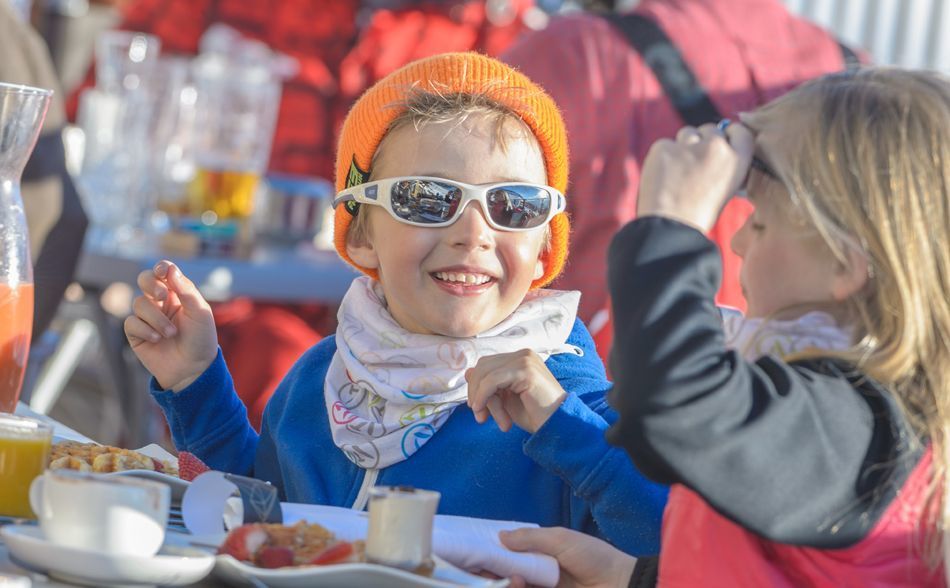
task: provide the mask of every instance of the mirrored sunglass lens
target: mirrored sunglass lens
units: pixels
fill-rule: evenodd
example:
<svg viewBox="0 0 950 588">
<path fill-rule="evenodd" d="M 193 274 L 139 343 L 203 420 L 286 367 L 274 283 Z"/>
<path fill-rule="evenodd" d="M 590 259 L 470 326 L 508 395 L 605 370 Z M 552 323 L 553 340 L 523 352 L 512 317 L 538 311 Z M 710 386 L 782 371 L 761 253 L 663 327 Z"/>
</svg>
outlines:
<svg viewBox="0 0 950 588">
<path fill-rule="evenodd" d="M 542 225 L 547 220 L 552 203 L 551 195 L 547 190 L 538 187 L 513 185 L 496 188 L 489 192 L 486 199 L 489 213 L 494 222 L 501 226 L 508 228 L 534 228 Z"/>
<path fill-rule="evenodd" d="M 400 218 L 412 222 L 426 224 L 436 224 L 445 223 L 453 217 L 461 199 L 461 190 L 449 184 L 427 180 L 404 180 L 396 183 L 392 186 L 390 198 L 393 212 Z"/>
</svg>

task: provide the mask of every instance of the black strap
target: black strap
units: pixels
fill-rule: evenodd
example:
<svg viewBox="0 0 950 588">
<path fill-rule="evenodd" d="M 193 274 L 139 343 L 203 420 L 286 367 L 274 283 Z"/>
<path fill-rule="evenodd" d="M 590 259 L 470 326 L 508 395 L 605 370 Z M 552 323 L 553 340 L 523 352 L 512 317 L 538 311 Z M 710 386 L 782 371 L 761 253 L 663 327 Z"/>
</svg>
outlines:
<svg viewBox="0 0 950 588">
<path fill-rule="evenodd" d="M 620 31 L 629 43 L 640 55 L 653 72 L 663 89 L 665 94 L 686 124 L 695 127 L 720 120 L 722 116 L 684 59 L 680 51 L 657 23 L 651 19 L 636 13 L 608 14 L 603 16 Z M 852 49 L 839 41 L 838 45 L 841 52 L 846 70 L 851 71 L 861 67 L 861 61 Z"/>
<path fill-rule="evenodd" d="M 683 58 L 679 50 L 661 28 L 653 20 L 636 13 L 621 14 L 609 14 L 605 16 L 624 36 L 632 47 L 639 53 L 659 81 L 666 95 L 685 123 L 697 127 L 703 124 L 720 120 L 722 116 Z"/>
<path fill-rule="evenodd" d="M 654 588 L 658 582 L 658 556 L 649 556 L 647 557 L 638 557 L 629 583 L 628 588 Z"/>
</svg>

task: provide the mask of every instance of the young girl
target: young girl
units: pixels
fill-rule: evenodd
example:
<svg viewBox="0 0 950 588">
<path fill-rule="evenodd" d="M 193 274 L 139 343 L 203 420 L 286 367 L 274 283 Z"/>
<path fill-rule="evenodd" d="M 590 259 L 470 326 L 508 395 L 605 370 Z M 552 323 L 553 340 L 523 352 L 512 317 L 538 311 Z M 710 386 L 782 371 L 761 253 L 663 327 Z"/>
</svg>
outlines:
<svg viewBox="0 0 950 588">
<path fill-rule="evenodd" d="M 139 277 L 143 293 L 125 327 L 134 351 L 155 377 L 153 394 L 166 413 L 177 448 L 194 453 L 213 468 L 267 479 L 279 487 L 283 500 L 363 508 L 372 485 L 408 485 L 441 491 L 440 513 L 565 525 L 604 537 L 628 553 L 656 553 L 665 490 L 643 479 L 620 450 L 607 446 L 603 434 L 615 417 L 604 401 L 609 386 L 586 329 L 575 319 L 579 293 L 540 289 L 558 275 L 566 256 L 568 225 L 564 211 L 567 159 L 565 132 L 555 104 L 525 77 L 501 63 L 476 54 L 447 54 L 412 63 L 379 82 L 356 103 L 344 123 L 338 155 L 335 243 L 341 256 L 369 276 L 356 279 L 340 305 L 338 331 L 307 352 L 287 375 L 266 409 L 260 437 L 250 427 L 217 348 L 213 319 L 197 289 L 168 261 Z"/>
<path fill-rule="evenodd" d="M 621 416 L 609 437 L 624 446 L 646 476 L 673 485 L 664 519 L 658 581 L 666 586 L 944 586 L 943 551 L 948 516 L 944 498 L 950 419 L 950 81 L 935 74 L 869 68 L 854 74 L 833 75 L 803 86 L 722 132 L 713 126 L 683 129 L 675 140 L 655 145 L 645 167 L 640 195 L 640 218 L 617 235 L 610 253 L 610 281 L 618 332 L 614 350 L 616 385 L 612 398 Z M 747 174 L 747 192 L 756 209 L 732 244 L 743 260 L 742 279 L 750 316 L 730 337 L 744 357 L 729 349 L 713 299 L 720 275 L 716 249 L 704 236 L 724 202 Z M 633 561 L 594 540 L 578 539 L 558 554 L 565 569 L 591 586 L 630 580 Z M 566 531 L 538 531 L 507 536 L 510 547 L 553 551 L 553 539 L 564 541 Z M 632 573 L 634 584 L 643 578 L 646 560 Z"/>
</svg>

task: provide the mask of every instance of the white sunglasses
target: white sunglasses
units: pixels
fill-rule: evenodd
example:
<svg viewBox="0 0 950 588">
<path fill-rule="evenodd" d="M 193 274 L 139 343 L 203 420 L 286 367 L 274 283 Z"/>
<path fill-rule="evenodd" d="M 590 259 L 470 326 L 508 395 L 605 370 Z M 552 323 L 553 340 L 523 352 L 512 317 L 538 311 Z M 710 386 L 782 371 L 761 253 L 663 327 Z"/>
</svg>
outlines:
<svg viewBox="0 0 950 588">
<path fill-rule="evenodd" d="M 525 231 L 544 226 L 557 214 L 564 211 L 566 204 L 563 194 L 552 187 L 530 183 L 504 182 L 475 185 L 434 177 L 413 176 L 390 178 L 361 184 L 339 192 L 332 203 L 334 207 L 342 203 L 355 215 L 356 203 L 382 206 L 398 221 L 411 225 L 425 227 L 443 227 L 455 223 L 470 201 L 476 201 L 481 205 L 490 226 L 500 231 Z"/>
</svg>

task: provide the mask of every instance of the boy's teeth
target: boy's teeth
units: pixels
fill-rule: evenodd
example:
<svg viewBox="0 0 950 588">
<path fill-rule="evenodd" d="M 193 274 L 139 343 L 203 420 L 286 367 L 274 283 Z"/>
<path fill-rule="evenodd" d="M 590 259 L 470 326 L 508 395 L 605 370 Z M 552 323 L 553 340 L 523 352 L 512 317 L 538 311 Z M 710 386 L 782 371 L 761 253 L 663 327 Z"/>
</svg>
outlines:
<svg viewBox="0 0 950 588">
<path fill-rule="evenodd" d="M 479 274 L 459 273 L 453 272 L 436 272 L 435 275 L 439 280 L 447 282 L 461 283 L 473 285 L 478 285 L 486 283 L 491 279 L 488 276 Z"/>
</svg>

